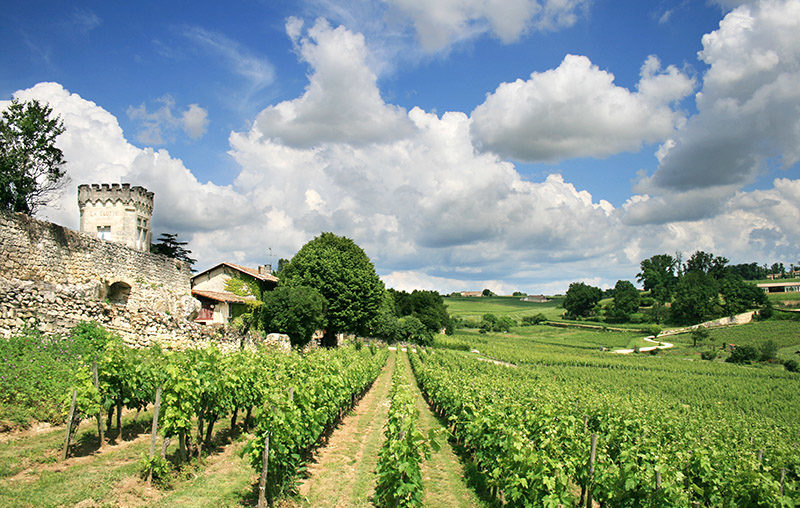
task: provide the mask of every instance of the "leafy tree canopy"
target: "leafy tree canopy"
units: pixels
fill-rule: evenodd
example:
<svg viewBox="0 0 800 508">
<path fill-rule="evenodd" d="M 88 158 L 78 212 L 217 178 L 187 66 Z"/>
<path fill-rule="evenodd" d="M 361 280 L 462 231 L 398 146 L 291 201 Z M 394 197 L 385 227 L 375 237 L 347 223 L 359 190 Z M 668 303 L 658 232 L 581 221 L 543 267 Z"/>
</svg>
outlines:
<svg viewBox="0 0 800 508">
<path fill-rule="evenodd" d="M 687 323 L 697 323 L 709 318 L 720 315 L 720 309 L 718 296 L 719 292 L 719 284 L 713 277 L 701 271 L 689 271 L 681 277 L 676 286 L 674 299 L 671 309 L 671 317 L 677 321 Z"/>
<path fill-rule="evenodd" d="M 714 256 L 713 254 L 698 250 L 688 259 L 684 266 L 684 273 L 697 272 L 707 274 L 716 279 L 721 279 L 727 273 L 725 268 L 728 262 L 727 258 L 720 256 Z"/>
<path fill-rule="evenodd" d="M 67 182 L 63 168 L 65 163 L 62 152 L 55 144 L 56 139 L 64 130 L 63 122 L 59 117 L 52 115 L 52 108 L 35 100 L 23 103 L 15 99 L 2 113 L 0 120 L 0 209 L 33 215 L 39 207 L 47 203 Z"/>
<path fill-rule="evenodd" d="M 453 326 L 442 297 L 438 292 L 425 290 L 415 290 L 411 293 L 389 289 L 388 294 L 393 298 L 394 304 L 394 311 L 397 316 L 407 316 L 411 315 L 417 317 L 426 327 L 432 333 L 439 333 L 440 330 L 445 329 L 448 333 L 452 333 Z"/>
<path fill-rule="evenodd" d="M 151 244 L 150 249 L 152 253 L 160 254 L 186 262 L 192 271 L 194 271 L 193 266 L 196 260 L 190 257 L 191 251 L 185 248 L 188 242 L 178 241 L 178 234 L 162 233 L 159 237 L 156 243 Z"/>
<path fill-rule="evenodd" d="M 614 289 L 614 297 L 613 306 L 617 309 L 630 314 L 638 310 L 640 303 L 640 297 L 639 292 L 633 284 L 626 280 L 618 280 Z"/>
<path fill-rule="evenodd" d="M 336 346 L 336 333 L 345 332 L 360 334 L 368 334 L 370 326 L 380 309 L 384 291 L 384 285 L 378 276 L 372 263 L 362 249 L 349 238 L 336 236 L 332 233 L 323 233 L 304 245 L 281 272 L 281 286 L 309 286 L 320 292 L 327 301 L 326 318 L 327 322 L 326 335 L 323 342 L 327 346 Z"/>
<path fill-rule="evenodd" d="M 594 307 L 602 297 L 603 293 L 601 289 L 586 284 L 581 282 L 570 283 L 563 305 L 570 315 L 577 316 L 588 316 L 592 311 Z"/>
<path fill-rule="evenodd" d="M 679 263 L 675 258 L 667 254 L 660 254 L 641 261 L 640 266 L 641 271 L 637 275 L 637 281 L 643 283 L 644 289 L 652 292 L 655 299 L 663 303 L 669 301 L 672 289 L 677 281 L 676 272 Z"/>
<path fill-rule="evenodd" d="M 263 329 L 269 333 L 283 333 L 288 335 L 292 346 L 302 348 L 310 341 L 315 331 L 321 329 L 325 326 L 325 314 L 326 300 L 316 289 L 305 286 L 297 286 L 291 287 L 283 286 L 264 293 L 263 300 L 264 304 L 260 306 Z"/>
</svg>

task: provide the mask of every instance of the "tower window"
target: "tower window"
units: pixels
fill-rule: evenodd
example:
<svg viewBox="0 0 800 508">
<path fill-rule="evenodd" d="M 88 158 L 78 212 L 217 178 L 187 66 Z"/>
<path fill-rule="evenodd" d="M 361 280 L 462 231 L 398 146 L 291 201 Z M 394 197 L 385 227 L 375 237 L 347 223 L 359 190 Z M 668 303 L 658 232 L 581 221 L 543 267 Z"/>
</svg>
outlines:
<svg viewBox="0 0 800 508">
<path fill-rule="evenodd" d="M 111 227 L 109 226 L 98 226 L 97 229 L 97 237 L 103 240 L 111 240 Z"/>
</svg>

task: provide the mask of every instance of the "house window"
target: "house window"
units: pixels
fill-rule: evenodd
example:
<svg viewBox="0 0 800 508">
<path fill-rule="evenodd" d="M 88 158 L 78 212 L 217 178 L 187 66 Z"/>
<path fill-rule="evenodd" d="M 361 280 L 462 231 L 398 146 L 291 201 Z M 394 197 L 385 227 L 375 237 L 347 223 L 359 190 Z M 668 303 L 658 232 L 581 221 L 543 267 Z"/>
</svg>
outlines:
<svg viewBox="0 0 800 508">
<path fill-rule="evenodd" d="M 97 237 L 103 240 L 111 240 L 111 227 L 109 226 L 98 226 L 97 229 Z"/>
</svg>

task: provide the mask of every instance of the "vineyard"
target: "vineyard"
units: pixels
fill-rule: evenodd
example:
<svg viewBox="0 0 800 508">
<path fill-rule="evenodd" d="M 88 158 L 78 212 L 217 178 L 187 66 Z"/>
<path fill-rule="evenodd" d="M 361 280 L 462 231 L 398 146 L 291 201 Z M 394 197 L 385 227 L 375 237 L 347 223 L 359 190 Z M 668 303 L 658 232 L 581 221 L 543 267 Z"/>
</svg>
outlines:
<svg viewBox="0 0 800 508">
<path fill-rule="evenodd" d="M 514 328 L 511 333 L 480 333 L 468 330 L 436 338 L 435 347 L 402 351 L 356 341 L 343 347 L 288 354 L 264 350 L 223 354 L 213 347 L 182 352 L 128 349 L 103 331 L 85 325 L 68 341 L 49 343 L 22 337 L 2 351 L 6 378 L 15 373 L 0 402 L 7 407 L 39 401 L 38 414 L 69 424 L 44 433 L 25 433 L 0 440 L 0 506 L 122 505 L 181 506 L 215 505 L 350 506 L 795 506 L 800 500 L 800 422 L 800 376 L 775 365 L 745 366 L 675 354 L 611 355 L 607 350 L 637 342 L 642 334 L 531 326 Z M 712 332 L 712 341 L 763 342 L 768 336 L 787 351 L 800 342 L 795 321 L 768 321 Z M 683 351 L 693 349 L 681 338 Z"/>
<path fill-rule="evenodd" d="M 673 363 L 651 369 L 640 363 L 559 363 L 556 367 L 537 364 L 529 368 L 512 369 L 484 362 L 457 351 L 434 351 L 411 356 L 418 380 L 434 409 L 451 422 L 454 437 L 466 447 L 497 496 L 512 506 L 586 506 L 589 495 L 603 506 L 711 506 L 791 506 L 798 497 L 799 452 L 797 446 L 798 379 L 792 375 L 758 374 L 743 376 L 724 365 L 698 370 Z M 518 360 L 531 358 L 526 352 Z M 516 359 L 508 352 L 504 359 Z"/>
</svg>

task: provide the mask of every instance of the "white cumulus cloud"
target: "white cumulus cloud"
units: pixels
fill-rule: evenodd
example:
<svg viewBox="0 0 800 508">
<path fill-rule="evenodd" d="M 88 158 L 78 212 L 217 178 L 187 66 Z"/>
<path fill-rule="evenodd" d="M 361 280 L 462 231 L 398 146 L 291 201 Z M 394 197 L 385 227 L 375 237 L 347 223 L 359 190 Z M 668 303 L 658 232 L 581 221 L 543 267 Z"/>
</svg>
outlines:
<svg viewBox="0 0 800 508">
<path fill-rule="evenodd" d="M 377 76 L 366 64 L 368 53 L 363 36 L 349 31 L 343 27 L 333 28 L 324 20 L 320 19 L 301 37 L 302 27 L 296 19 L 289 19 L 287 31 L 296 43 L 301 57 L 313 70 L 304 94 L 300 97 L 268 107 L 258 115 L 256 125 L 262 135 L 290 146 L 307 147 L 326 142 L 369 143 L 387 140 L 410 131 L 411 126 L 403 108 L 384 103 L 376 84 Z"/>
<path fill-rule="evenodd" d="M 717 30 L 702 37 L 703 48 L 698 57 L 709 66 L 703 77 L 702 88 L 696 96 L 697 114 L 691 117 L 658 151 L 659 166 L 652 175 L 643 177 L 636 187 L 637 192 L 659 197 L 664 206 L 656 207 L 650 202 L 647 210 L 634 211 L 637 206 L 629 207 L 640 221 L 693 220 L 721 210 L 719 206 L 710 210 L 705 195 L 727 196 L 775 168 L 789 168 L 800 161 L 800 91 L 800 79 L 800 0 L 763 0 L 735 8 L 725 16 Z M 698 201 L 676 215 L 674 202 Z"/>
<path fill-rule="evenodd" d="M 614 84 L 614 74 L 600 69 L 585 56 L 567 55 L 559 67 L 543 72 L 532 72 L 530 79 L 501 84 L 472 113 L 472 131 L 478 145 L 506 157 L 527 161 L 550 161 L 583 156 L 604 157 L 624 151 L 637 151 L 644 142 L 663 140 L 672 133 L 675 126 L 683 117 L 670 106 L 692 92 L 694 81 L 672 65 L 663 70 L 657 58 L 651 56 L 643 65 L 637 91 L 633 92 Z"/>
</svg>

